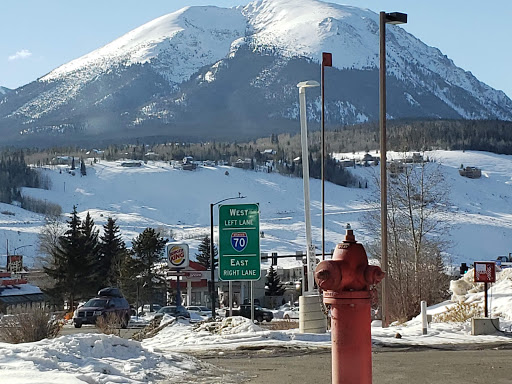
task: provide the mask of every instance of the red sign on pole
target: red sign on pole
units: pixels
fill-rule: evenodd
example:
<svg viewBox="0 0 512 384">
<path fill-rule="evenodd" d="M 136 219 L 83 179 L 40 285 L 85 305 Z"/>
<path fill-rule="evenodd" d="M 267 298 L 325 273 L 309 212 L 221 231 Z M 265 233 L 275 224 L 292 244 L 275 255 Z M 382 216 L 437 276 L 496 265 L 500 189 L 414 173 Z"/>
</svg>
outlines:
<svg viewBox="0 0 512 384">
<path fill-rule="evenodd" d="M 495 262 L 474 262 L 474 282 L 494 283 L 496 280 L 496 273 Z"/>
<path fill-rule="evenodd" d="M 322 55 L 322 64 L 323 66 L 327 66 L 331 67 L 332 65 L 332 54 L 327 52 L 323 52 Z"/>
</svg>

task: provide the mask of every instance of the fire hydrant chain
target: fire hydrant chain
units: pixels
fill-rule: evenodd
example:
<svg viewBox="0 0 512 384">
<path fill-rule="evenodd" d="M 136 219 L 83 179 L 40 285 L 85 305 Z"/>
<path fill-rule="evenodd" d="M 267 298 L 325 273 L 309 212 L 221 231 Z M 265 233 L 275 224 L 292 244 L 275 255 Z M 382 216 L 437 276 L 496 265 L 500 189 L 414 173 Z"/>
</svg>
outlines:
<svg viewBox="0 0 512 384">
<path fill-rule="evenodd" d="M 321 306 L 322 311 L 327 318 L 329 317 L 330 309 L 330 304 L 325 304 L 322 299 Z"/>
</svg>

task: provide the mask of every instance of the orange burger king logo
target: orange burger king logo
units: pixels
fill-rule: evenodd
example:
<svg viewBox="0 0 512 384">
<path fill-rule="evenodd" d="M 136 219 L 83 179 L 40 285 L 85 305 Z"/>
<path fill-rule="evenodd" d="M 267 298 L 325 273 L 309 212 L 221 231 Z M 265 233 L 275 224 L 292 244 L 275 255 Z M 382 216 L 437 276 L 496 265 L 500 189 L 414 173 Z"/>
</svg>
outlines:
<svg viewBox="0 0 512 384">
<path fill-rule="evenodd" d="M 169 249 L 169 253 L 168 256 L 171 263 L 172 264 L 176 266 L 179 266 L 184 263 L 185 259 L 185 253 L 184 249 L 180 246 L 174 246 Z"/>
</svg>

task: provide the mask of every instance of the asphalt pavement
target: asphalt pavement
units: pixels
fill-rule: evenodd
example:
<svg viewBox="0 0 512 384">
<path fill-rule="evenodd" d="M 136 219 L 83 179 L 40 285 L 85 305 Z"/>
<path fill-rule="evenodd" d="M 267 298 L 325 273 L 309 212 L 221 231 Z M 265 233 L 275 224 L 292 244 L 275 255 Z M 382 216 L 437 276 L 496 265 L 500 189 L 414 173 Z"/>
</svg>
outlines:
<svg viewBox="0 0 512 384">
<path fill-rule="evenodd" d="M 447 384 L 488 383 L 499 384 L 512 383 L 512 375 L 510 371 L 510 364 L 512 360 L 512 350 L 493 347 L 477 350 L 447 350 L 416 348 L 389 348 L 375 347 L 372 355 L 373 373 L 373 384 L 425 384 L 438 383 Z M 223 374 L 227 379 L 236 373 L 239 383 L 266 384 L 276 383 L 281 384 L 314 384 L 331 382 L 331 351 L 325 350 L 268 351 L 266 355 L 261 351 L 257 352 L 253 351 L 231 355 L 209 356 L 200 359 L 226 370 Z M 237 381 L 223 381 L 220 377 L 211 377 L 211 381 L 200 381 L 204 383 L 220 383 Z"/>
</svg>

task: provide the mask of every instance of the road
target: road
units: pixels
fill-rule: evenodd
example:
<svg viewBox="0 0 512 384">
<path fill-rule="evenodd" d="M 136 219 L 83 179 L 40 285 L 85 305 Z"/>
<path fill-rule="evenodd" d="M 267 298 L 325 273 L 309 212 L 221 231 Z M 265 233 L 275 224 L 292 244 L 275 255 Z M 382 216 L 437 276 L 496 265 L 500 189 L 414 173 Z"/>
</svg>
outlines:
<svg viewBox="0 0 512 384">
<path fill-rule="evenodd" d="M 489 382 L 496 384 L 511 384 L 510 362 L 512 358 L 512 349 L 458 350 L 453 351 L 426 349 L 389 349 L 376 347 L 373 354 L 373 382 L 380 384 L 429 384 L 434 383 L 453 384 Z M 239 381 L 254 384 L 297 384 L 331 383 L 331 355 L 329 350 L 313 352 L 277 352 L 264 355 L 249 353 L 226 357 L 225 356 L 205 357 L 201 359 L 218 367 L 224 368 L 239 374 Z M 212 381 L 201 382 L 221 383 L 212 377 Z"/>
</svg>

